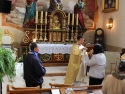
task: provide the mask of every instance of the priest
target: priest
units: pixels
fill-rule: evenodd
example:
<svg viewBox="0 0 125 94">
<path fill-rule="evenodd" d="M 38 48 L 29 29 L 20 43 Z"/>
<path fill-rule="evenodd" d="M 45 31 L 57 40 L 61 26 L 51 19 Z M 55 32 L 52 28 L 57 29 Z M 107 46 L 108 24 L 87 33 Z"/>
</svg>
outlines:
<svg viewBox="0 0 125 94">
<path fill-rule="evenodd" d="M 77 43 L 72 46 L 70 57 L 67 69 L 65 80 L 64 84 L 70 84 L 75 83 L 75 86 L 79 86 L 83 80 L 85 73 L 85 58 L 87 54 L 86 52 L 87 48 L 82 45 L 84 43 L 84 39 L 83 36 L 79 35 L 78 37 L 77 35 Z"/>
</svg>

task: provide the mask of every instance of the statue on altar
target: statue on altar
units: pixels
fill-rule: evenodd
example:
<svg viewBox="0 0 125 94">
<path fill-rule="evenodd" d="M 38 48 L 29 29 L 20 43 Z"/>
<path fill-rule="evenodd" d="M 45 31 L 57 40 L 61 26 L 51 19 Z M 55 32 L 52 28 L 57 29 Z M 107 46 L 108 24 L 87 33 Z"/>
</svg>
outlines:
<svg viewBox="0 0 125 94">
<path fill-rule="evenodd" d="M 23 25 L 25 27 L 31 27 L 35 25 L 35 19 L 36 11 L 37 3 L 36 5 L 37 0 L 27 0 L 26 11 L 24 20 Z"/>
<path fill-rule="evenodd" d="M 50 12 L 54 11 L 56 9 L 62 9 L 62 0 L 50 0 L 50 6 L 48 10 Z"/>
<path fill-rule="evenodd" d="M 60 23 L 57 15 L 54 15 L 53 20 L 53 29 L 60 29 Z"/>
<path fill-rule="evenodd" d="M 84 30 L 85 27 L 83 15 L 84 13 L 83 8 L 84 10 L 84 4 L 83 0 L 78 0 L 78 1 L 74 7 L 74 14 L 78 14 L 78 22 L 80 26 L 80 28 L 83 28 Z"/>
</svg>

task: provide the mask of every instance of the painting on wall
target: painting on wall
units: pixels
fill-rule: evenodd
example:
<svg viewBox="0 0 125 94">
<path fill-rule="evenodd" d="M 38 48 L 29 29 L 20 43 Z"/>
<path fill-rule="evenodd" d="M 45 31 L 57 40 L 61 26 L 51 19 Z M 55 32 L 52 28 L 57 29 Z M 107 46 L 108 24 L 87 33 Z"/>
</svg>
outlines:
<svg viewBox="0 0 125 94">
<path fill-rule="evenodd" d="M 16 28 L 20 30 L 23 30 L 22 27 L 23 22 L 25 14 L 26 8 L 25 10 L 26 4 L 26 0 L 12 0 L 12 5 L 10 14 L 2 14 L 2 25 L 5 26 L 10 26 Z"/>
<path fill-rule="evenodd" d="M 26 0 L 13 0 L 13 2 L 11 12 L 10 14 L 2 14 L 3 19 L 2 24 L 2 25 L 7 26 L 11 26 L 18 29 L 23 30 L 23 22 L 25 17 L 26 7 L 27 3 L 26 5 Z M 84 15 L 83 13 L 85 27 L 88 29 L 95 29 L 97 18 L 98 20 L 97 13 L 90 11 L 86 2 L 86 0 L 82 0 L 84 1 Z M 78 3 L 78 0 L 77 0 L 62 0 L 63 9 L 61 10 L 67 13 L 72 13 L 70 14 L 74 13 L 74 7 L 77 1 Z M 38 11 L 47 11 L 49 7 L 50 0 L 38 0 L 37 3 L 37 7 Z"/>
<path fill-rule="evenodd" d="M 105 13 L 117 11 L 118 9 L 119 0 L 102 0 L 102 12 L 106 12 Z"/>
</svg>

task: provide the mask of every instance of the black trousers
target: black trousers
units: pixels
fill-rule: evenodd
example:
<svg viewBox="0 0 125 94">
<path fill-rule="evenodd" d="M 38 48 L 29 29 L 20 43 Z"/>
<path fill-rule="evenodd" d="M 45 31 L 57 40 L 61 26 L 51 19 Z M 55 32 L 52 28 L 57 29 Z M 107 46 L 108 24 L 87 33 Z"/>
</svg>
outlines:
<svg viewBox="0 0 125 94">
<path fill-rule="evenodd" d="M 104 78 L 100 79 L 101 78 L 97 78 L 89 77 L 89 85 L 101 85 Z"/>
<path fill-rule="evenodd" d="M 31 82 L 25 81 L 26 87 L 35 87 L 40 86 L 41 89 L 42 87 L 42 83 L 40 84 L 33 83 Z"/>
</svg>

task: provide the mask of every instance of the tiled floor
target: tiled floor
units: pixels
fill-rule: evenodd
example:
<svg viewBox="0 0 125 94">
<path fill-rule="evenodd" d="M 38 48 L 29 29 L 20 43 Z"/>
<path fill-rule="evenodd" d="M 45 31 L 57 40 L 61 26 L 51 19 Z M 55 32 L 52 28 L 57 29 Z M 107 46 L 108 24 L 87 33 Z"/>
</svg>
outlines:
<svg viewBox="0 0 125 94">
<path fill-rule="evenodd" d="M 25 87 L 25 83 L 23 79 L 23 65 L 22 64 L 18 64 L 17 66 L 16 64 L 16 74 L 17 74 L 15 78 L 15 80 L 12 84 L 10 83 L 9 82 L 6 75 L 4 78 L 4 82 L 2 83 L 3 87 L 3 94 L 6 94 L 6 85 L 8 84 L 12 85 L 16 87 Z M 44 88 L 50 88 L 49 83 L 56 83 L 63 84 L 64 82 L 65 76 L 52 76 L 50 77 L 49 75 L 48 77 L 44 77 L 43 89 Z M 46 67 L 47 73 L 65 73 L 66 71 L 66 66 L 60 66 L 62 67 L 57 66 L 55 67 Z M 80 84 L 83 86 L 89 85 L 88 84 L 88 77 L 85 77 L 85 78 L 84 82 L 87 82 L 85 85 L 85 83 Z"/>
</svg>

